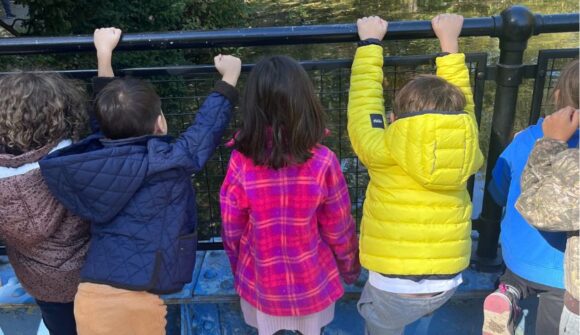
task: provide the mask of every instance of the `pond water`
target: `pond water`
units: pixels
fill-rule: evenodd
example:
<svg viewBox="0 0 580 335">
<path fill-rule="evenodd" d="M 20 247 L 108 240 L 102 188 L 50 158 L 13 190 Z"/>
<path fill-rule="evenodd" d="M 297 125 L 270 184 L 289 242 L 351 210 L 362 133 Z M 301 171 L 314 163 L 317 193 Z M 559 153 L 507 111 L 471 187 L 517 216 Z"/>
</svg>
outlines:
<svg viewBox="0 0 580 335">
<path fill-rule="evenodd" d="M 337 0 L 333 1 L 261 0 L 245 0 L 251 7 L 251 25 L 255 27 L 266 26 L 307 25 L 320 24 L 351 23 L 361 16 L 377 15 L 389 21 L 416 20 L 428 20 L 440 13 L 457 13 L 467 17 L 481 17 L 497 15 L 503 10 L 512 5 L 519 4 L 528 7 L 533 13 L 542 14 L 570 13 L 579 11 L 578 1 L 572 0 L 514 1 L 487 1 L 483 0 L 455 1 L 429 0 Z M 306 48 L 298 48 L 294 46 L 275 48 L 270 52 L 284 52 L 300 59 L 341 58 L 350 58 L 354 49 L 352 43 L 335 45 L 317 45 Z M 533 61 L 537 56 L 537 51 L 541 49 L 578 47 L 578 33 L 537 35 L 531 38 L 525 57 L 527 62 Z M 427 40 L 401 41 L 389 41 L 384 45 L 387 53 L 396 55 L 423 54 L 438 51 L 438 45 L 434 39 Z M 478 37 L 474 38 L 462 38 L 460 47 L 471 52 L 485 51 L 489 53 L 492 62 L 499 54 L 499 42 L 497 38 Z"/>
<path fill-rule="evenodd" d="M 507 0 L 483 0 L 455 1 L 433 0 L 337 0 L 333 1 L 263 0 L 245 0 L 250 6 L 251 27 L 270 26 L 306 25 L 344 23 L 354 23 L 358 17 L 377 15 L 389 21 L 418 20 L 428 20 L 440 13 L 458 13 L 467 18 L 499 15 L 502 10 L 517 4 L 528 7 L 534 14 L 574 13 L 579 11 L 579 3 L 575 0 L 530 0 L 519 2 Z M 286 54 L 300 60 L 325 59 L 352 59 L 356 47 L 354 43 L 297 46 L 259 47 L 246 49 L 240 53 L 244 58 L 244 62 L 254 62 L 267 54 Z M 579 48 L 579 33 L 545 34 L 531 37 L 524 55 L 524 63 L 531 64 L 536 63 L 539 49 Z M 434 39 L 421 39 L 423 40 L 385 41 L 385 55 L 413 55 L 435 53 L 439 51 L 439 43 Z M 471 52 L 487 52 L 489 64 L 496 64 L 499 58 L 499 39 L 487 37 L 469 37 L 460 39 L 460 50 Z M 521 87 L 514 129 L 518 131 L 527 126 L 532 90 L 532 81 L 527 79 Z M 487 140 L 493 107 L 495 85 L 493 81 L 487 81 L 484 101 L 481 137 Z M 486 147 L 486 143 L 481 144 Z"/>
</svg>

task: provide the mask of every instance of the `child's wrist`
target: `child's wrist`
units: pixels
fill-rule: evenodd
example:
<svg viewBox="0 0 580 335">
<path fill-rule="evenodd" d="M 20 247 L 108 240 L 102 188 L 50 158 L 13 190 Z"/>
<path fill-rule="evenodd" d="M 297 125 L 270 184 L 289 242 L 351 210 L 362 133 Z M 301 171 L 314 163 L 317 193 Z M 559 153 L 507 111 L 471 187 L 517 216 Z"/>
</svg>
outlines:
<svg viewBox="0 0 580 335">
<path fill-rule="evenodd" d="M 236 86 L 239 76 L 240 75 L 228 74 L 224 74 L 222 77 L 222 81 L 223 81 L 229 84 L 234 87 Z"/>
<path fill-rule="evenodd" d="M 97 57 L 98 75 L 100 77 L 114 77 L 114 73 L 112 67 L 112 54 L 108 53 L 104 53 L 102 54 L 98 53 Z"/>
<path fill-rule="evenodd" d="M 371 40 L 375 40 L 382 41 L 382 40 L 384 37 L 385 36 L 373 35 L 370 35 L 366 36 L 359 36 L 360 41 Z"/>
<path fill-rule="evenodd" d="M 442 52 L 453 53 L 458 53 L 459 49 L 458 43 L 457 39 L 449 41 L 447 40 L 441 40 L 440 42 L 441 50 Z"/>
<path fill-rule="evenodd" d="M 96 47 L 97 54 L 101 54 L 104 55 L 108 54 L 112 54 L 114 49 L 104 46 L 99 46 L 101 47 Z"/>
<path fill-rule="evenodd" d="M 110 61 L 112 58 L 112 52 L 110 51 L 97 50 L 97 59 L 99 62 L 106 61 Z"/>
</svg>

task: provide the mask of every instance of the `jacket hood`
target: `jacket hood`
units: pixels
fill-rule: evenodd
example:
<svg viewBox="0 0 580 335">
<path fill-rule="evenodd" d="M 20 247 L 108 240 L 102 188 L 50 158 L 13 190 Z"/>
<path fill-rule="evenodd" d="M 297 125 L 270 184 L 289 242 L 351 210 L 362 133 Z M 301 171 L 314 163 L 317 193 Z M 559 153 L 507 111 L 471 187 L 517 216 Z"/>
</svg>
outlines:
<svg viewBox="0 0 580 335">
<path fill-rule="evenodd" d="M 390 125 L 385 133 L 386 143 L 392 157 L 407 174 L 427 189 L 442 190 L 453 190 L 463 186 L 471 176 L 482 166 L 484 159 L 479 147 L 478 130 L 470 115 L 464 112 L 423 111 L 405 114 Z"/>
<path fill-rule="evenodd" d="M 7 153 L 0 151 L 0 169 L 17 169 L 22 168 L 26 165 L 35 164 L 45 156 L 51 152 L 60 149 L 64 148 L 72 144 L 72 140 L 63 140 L 58 143 L 50 143 L 38 149 L 32 150 L 25 153 L 19 155 L 15 155 Z M 14 174 L 22 174 L 15 171 Z M 2 177 L 0 171 L 0 178 Z M 37 164 L 35 167 L 38 168 Z"/>
<path fill-rule="evenodd" d="M 148 140 L 151 136 L 120 140 L 107 140 L 94 137 L 72 146 L 52 153 L 39 162 L 44 179 L 53 195 L 66 207 L 79 216 L 94 223 L 106 223 L 118 214 L 142 185 L 148 171 Z"/>
<path fill-rule="evenodd" d="M 18 155 L 14 155 L 6 153 L 0 154 L 0 179 L 23 175 L 31 171 L 38 169 L 39 167 L 38 161 L 51 152 L 68 146 L 72 144 L 72 140 L 63 140 L 57 144 L 53 143 L 47 145 L 41 148 Z"/>
</svg>

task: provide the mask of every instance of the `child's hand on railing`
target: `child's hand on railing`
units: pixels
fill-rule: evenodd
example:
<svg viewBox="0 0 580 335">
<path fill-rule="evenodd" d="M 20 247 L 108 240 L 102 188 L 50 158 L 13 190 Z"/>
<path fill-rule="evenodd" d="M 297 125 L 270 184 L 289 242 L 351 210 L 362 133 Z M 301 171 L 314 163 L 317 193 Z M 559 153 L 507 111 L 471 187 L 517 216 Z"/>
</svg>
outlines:
<svg viewBox="0 0 580 335">
<path fill-rule="evenodd" d="M 109 27 L 111 28 L 104 28 L 96 29 L 94 33 L 94 44 L 97 51 L 98 69 L 98 77 L 114 77 L 114 73 L 111 65 L 112 59 L 112 54 L 120 39 L 122 32 L 119 28 Z"/>
<path fill-rule="evenodd" d="M 241 71 L 241 60 L 235 56 L 227 55 L 222 55 L 220 54 L 214 58 L 215 67 L 222 76 L 222 80 L 235 87 Z"/>
<path fill-rule="evenodd" d="M 545 118 L 542 125 L 544 137 L 553 139 L 558 141 L 565 142 L 569 140 L 579 127 L 579 111 L 569 106 L 561 109 Z"/>
<path fill-rule="evenodd" d="M 110 53 L 114 50 L 118 43 L 120 39 L 122 32 L 120 29 L 112 27 L 108 28 L 99 28 L 94 31 L 94 44 L 96 49 L 99 54 L 99 52 L 106 53 Z"/>
<path fill-rule="evenodd" d="M 361 40 L 374 39 L 382 40 L 387 32 L 388 22 L 384 20 L 377 16 L 373 16 L 369 17 L 364 17 L 357 20 L 357 24 L 358 34 Z"/>
<path fill-rule="evenodd" d="M 455 53 L 459 52 L 458 40 L 463 24 L 464 19 L 463 16 L 455 14 L 440 14 L 432 19 L 432 27 L 440 42 L 442 52 Z"/>
</svg>

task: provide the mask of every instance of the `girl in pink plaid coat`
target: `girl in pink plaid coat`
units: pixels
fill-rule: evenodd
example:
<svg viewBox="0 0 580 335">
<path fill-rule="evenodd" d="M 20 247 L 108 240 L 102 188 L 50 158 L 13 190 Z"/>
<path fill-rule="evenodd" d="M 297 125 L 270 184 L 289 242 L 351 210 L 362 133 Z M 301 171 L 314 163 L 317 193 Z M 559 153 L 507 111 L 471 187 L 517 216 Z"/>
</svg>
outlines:
<svg viewBox="0 0 580 335">
<path fill-rule="evenodd" d="M 284 56 L 275 56 L 263 60 L 257 64 L 249 76 L 241 106 L 243 125 L 232 142 L 234 149 L 220 194 L 222 219 L 222 237 L 235 279 L 235 287 L 241 298 L 241 305 L 245 320 L 250 325 L 257 328 L 260 335 L 270 335 L 281 329 L 298 331 L 306 335 L 320 334 L 322 328 L 333 320 L 335 303 L 344 293 L 341 277 L 348 284 L 355 282 L 360 272 L 358 245 L 347 186 L 335 154 L 320 143 L 325 135 L 324 112 L 306 72 L 295 60 Z"/>
</svg>

